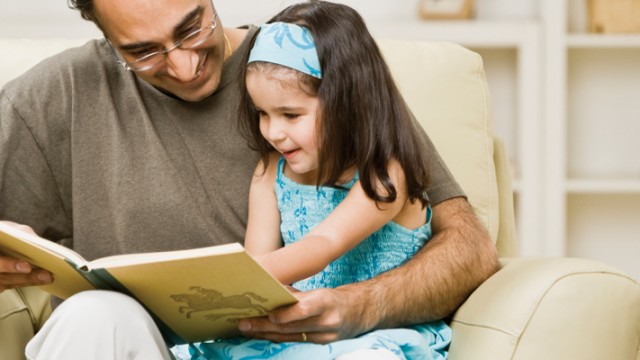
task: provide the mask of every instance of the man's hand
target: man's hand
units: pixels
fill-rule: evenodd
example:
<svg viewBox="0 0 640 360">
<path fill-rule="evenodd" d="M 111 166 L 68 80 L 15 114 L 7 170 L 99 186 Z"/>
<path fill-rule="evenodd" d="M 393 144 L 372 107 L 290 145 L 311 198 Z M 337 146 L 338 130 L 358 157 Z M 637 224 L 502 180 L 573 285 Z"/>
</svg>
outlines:
<svg viewBox="0 0 640 360">
<path fill-rule="evenodd" d="M 4 256 L 0 253 L 0 293 L 8 289 L 38 285 L 44 285 L 53 282 L 53 277 L 51 273 L 45 270 L 36 268 L 26 261 Z M 4 223 L 35 234 L 30 227 L 6 221 L 1 221 Z"/>
<path fill-rule="evenodd" d="M 454 198 L 435 205 L 432 219 L 433 237 L 416 256 L 404 265 L 366 281 L 345 285 L 335 289 L 322 289 L 296 294 L 300 302 L 273 311 L 268 317 L 241 320 L 238 327 L 245 336 L 281 342 L 305 340 L 316 343 L 326 343 L 357 336 L 373 329 L 392 328 L 442 319 L 452 313 L 467 297 L 471 292 L 498 269 L 496 249 L 487 232 L 479 222 L 466 200 L 462 198 Z"/>
<path fill-rule="evenodd" d="M 261 339 L 265 339 L 277 342 L 300 342 L 305 341 L 324 344 L 347 338 L 352 338 L 366 331 L 367 326 L 359 318 L 356 304 L 363 304 L 352 297 L 353 293 L 341 288 L 335 289 L 320 289 L 307 292 L 299 292 L 294 294 L 299 299 L 298 303 L 280 308 L 273 311 L 266 317 L 244 319 L 240 321 L 239 327 L 244 336 Z"/>
</svg>

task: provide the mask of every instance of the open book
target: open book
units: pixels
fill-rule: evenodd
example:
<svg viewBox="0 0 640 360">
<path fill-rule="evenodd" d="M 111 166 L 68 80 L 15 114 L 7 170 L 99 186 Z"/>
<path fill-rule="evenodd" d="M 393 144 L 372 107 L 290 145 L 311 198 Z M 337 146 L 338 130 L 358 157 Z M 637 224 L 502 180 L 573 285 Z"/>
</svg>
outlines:
<svg viewBox="0 0 640 360">
<path fill-rule="evenodd" d="M 168 343 L 177 344 L 238 335 L 237 326 L 238 319 L 265 315 L 274 308 L 297 302 L 296 298 L 263 268 L 238 243 L 178 251 L 119 255 L 87 261 L 71 249 L 22 231 L 0 222 L 0 253 L 27 261 L 54 274 L 54 283 L 40 287 L 50 293 L 63 299 L 84 290 L 97 289 L 115 290 L 133 296 L 148 310 L 158 325 Z"/>
</svg>

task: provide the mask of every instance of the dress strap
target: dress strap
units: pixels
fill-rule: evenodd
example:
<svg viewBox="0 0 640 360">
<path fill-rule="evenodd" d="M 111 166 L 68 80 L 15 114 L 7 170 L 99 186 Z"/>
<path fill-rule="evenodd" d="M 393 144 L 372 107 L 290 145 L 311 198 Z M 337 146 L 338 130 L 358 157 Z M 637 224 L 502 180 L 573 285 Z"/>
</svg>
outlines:
<svg viewBox="0 0 640 360">
<path fill-rule="evenodd" d="M 285 160 L 283 156 L 281 156 L 278 160 L 277 174 L 277 178 L 276 178 L 278 182 L 282 180 L 282 177 L 284 173 L 284 170 Z"/>
</svg>

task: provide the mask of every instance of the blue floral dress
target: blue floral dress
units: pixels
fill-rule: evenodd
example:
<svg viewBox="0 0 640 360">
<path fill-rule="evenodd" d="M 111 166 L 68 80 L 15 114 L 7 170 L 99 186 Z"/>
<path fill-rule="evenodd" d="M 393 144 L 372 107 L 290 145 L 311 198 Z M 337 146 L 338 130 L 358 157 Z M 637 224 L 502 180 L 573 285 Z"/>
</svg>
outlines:
<svg viewBox="0 0 640 360">
<path fill-rule="evenodd" d="M 399 359 L 426 359 L 441 360 L 447 358 L 447 351 L 451 338 L 451 330 L 443 321 L 417 325 L 405 328 L 376 330 L 352 339 L 343 340 L 324 345 L 309 343 L 275 343 L 264 340 L 238 338 L 193 344 L 190 349 L 186 346 L 172 348 L 178 359 L 295 359 L 302 358 L 306 360 L 329 359 L 360 349 L 373 348 L 385 348 L 397 355 Z M 393 222 L 388 223 L 346 254 L 329 264 L 322 272 L 292 285 L 302 291 L 320 288 L 333 288 L 349 283 L 362 281 L 399 266 L 412 257 L 431 237 L 431 209 L 427 208 L 426 224 L 412 231 Z M 284 159 L 280 158 L 278 165 L 278 172 L 275 188 L 281 219 L 281 232 L 285 247 L 305 236 L 310 230 L 326 218 L 346 196 L 349 190 L 357 182 L 357 177 L 340 188 L 314 186 L 298 184 L 284 175 Z M 194 354 L 195 349 L 203 354 Z"/>
</svg>

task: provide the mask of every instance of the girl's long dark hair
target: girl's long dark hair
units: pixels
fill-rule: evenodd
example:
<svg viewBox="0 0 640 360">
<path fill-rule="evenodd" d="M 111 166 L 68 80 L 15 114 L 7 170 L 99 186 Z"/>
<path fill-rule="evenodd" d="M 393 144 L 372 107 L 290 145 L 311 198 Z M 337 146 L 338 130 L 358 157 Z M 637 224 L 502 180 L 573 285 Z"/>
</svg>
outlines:
<svg viewBox="0 0 640 360">
<path fill-rule="evenodd" d="M 378 47 L 367 29 L 363 19 L 355 10 L 345 5 L 315 0 L 290 6 L 268 21 L 294 23 L 309 29 L 314 38 L 322 70 L 322 80 L 315 84 L 319 102 L 318 136 L 319 152 L 318 185 L 335 186 L 344 171 L 354 165 L 358 171 L 362 188 L 371 199 L 382 202 L 394 202 L 397 196 L 397 191 L 390 178 L 388 171 L 390 162 L 395 159 L 404 170 L 409 200 L 427 204 L 426 190 L 429 178 L 428 149 L 418 132 L 411 113 L 399 92 Z M 258 117 L 245 86 L 246 68 L 241 75 L 242 94 L 240 108 L 240 128 L 252 148 L 259 151 L 264 162 L 268 163 L 268 155 L 273 149 L 260 133 Z M 375 188 L 378 181 L 383 187 L 382 191 Z M 308 85 L 314 82 L 302 81 Z M 299 73 L 303 77 L 312 77 Z"/>
</svg>

